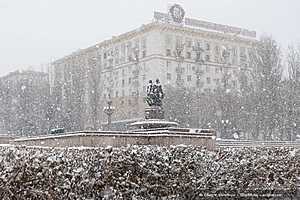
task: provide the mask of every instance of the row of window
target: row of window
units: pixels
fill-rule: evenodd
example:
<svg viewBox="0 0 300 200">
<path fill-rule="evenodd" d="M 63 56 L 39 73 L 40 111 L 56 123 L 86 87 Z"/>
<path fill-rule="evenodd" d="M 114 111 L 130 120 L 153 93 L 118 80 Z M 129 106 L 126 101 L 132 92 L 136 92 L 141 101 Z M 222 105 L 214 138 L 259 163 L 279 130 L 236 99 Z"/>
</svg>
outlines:
<svg viewBox="0 0 300 200">
<path fill-rule="evenodd" d="M 192 59 L 192 52 L 186 52 L 186 55 L 184 57 L 187 59 Z M 204 54 L 204 59 L 205 61 L 210 62 L 211 60 L 210 55 L 206 54 L 205 56 Z M 198 55 L 196 52 L 195 57 L 195 59 L 198 61 L 203 60 L 201 57 L 201 56 L 198 52 Z M 171 57 L 172 55 L 171 49 L 166 49 L 166 56 Z M 175 52 L 173 52 L 174 57 L 175 56 Z M 181 55 L 182 57 L 184 56 L 182 55 Z"/>
<path fill-rule="evenodd" d="M 175 36 L 175 42 L 173 42 L 174 37 L 168 33 L 165 38 L 166 48 L 166 56 L 173 56 L 171 49 L 181 48 L 182 53 L 181 57 L 185 57 L 187 59 L 192 59 L 192 53 L 190 52 L 195 52 L 195 59 L 201 59 L 207 61 L 211 61 L 210 55 L 212 54 L 214 58 L 212 59 L 216 62 L 229 62 L 237 66 L 239 60 L 242 65 L 247 61 L 247 54 L 252 51 L 244 47 L 239 47 L 232 45 L 233 46 L 226 45 L 222 45 L 216 44 L 212 49 L 210 42 L 206 41 L 196 40 L 189 38 L 185 38 L 185 39 L 181 36 Z M 183 56 L 183 50 L 187 51 Z M 174 48 L 173 44 L 177 45 Z M 201 54 L 205 54 L 202 57 Z M 239 49 L 239 54 L 238 52 Z"/>
<path fill-rule="evenodd" d="M 115 97 L 116 98 L 121 97 L 125 97 L 126 95 L 124 89 L 123 91 L 122 89 L 121 94 L 119 94 L 119 91 L 112 91 L 112 93 L 111 97 Z M 196 85 L 198 87 L 203 87 L 204 85 L 203 81 L 197 80 Z M 236 88 L 237 88 L 237 81 L 235 80 L 231 80 L 231 87 Z M 213 80 L 217 86 L 218 85 L 222 82 L 222 80 L 218 79 L 213 79 Z M 207 85 L 211 84 L 211 78 L 209 77 L 206 78 L 206 83 Z M 134 92 L 132 92 L 131 95 L 133 97 L 140 96 L 139 91 L 138 93 Z M 190 75 L 187 76 L 187 80 L 189 83 L 192 79 L 192 76 Z M 181 81 L 184 82 L 184 81 L 180 76 L 179 80 L 177 76 L 177 81 Z M 144 84 L 143 88 L 143 92 L 144 94 L 145 93 L 146 87 Z M 106 96 L 108 95 L 104 94 L 104 98 L 108 97 Z M 207 88 L 203 90 L 205 91 L 207 89 L 212 90 L 209 88 Z M 170 74 L 167 74 L 167 76 L 170 76 Z M 124 100 L 122 100 L 121 105 L 123 101 L 124 103 Z"/>
<path fill-rule="evenodd" d="M 111 83 L 110 87 L 119 87 L 119 81 L 117 80 L 113 81 L 111 80 L 110 79 Z M 128 85 L 132 84 L 134 82 L 134 78 L 133 77 L 129 77 L 127 80 Z M 125 87 L 126 85 L 126 79 L 122 79 L 121 82 L 121 87 Z M 144 73 L 142 76 L 143 81 L 147 80 L 146 79 L 146 75 Z M 109 82 L 108 78 L 107 80 L 106 78 L 107 82 Z M 117 79 L 116 77 L 115 79 Z"/>
<path fill-rule="evenodd" d="M 187 65 L 182 65 L 187 67 L 182 67 L 182 71 L 180 72 L 184 73 L 185 71 L 187 72 L 196 71 L 198 69 L 200 71 L 204 72 L 204 71 L 208 73 L 210 72 L 212 72 L 210 71 L 214 69 L 214 73 L 217 74 L 221 73 L 222 71 L 223 73 L 223 67 L 216 67 L 214 68 L 207 65 L 203 66 L 205 65 L 200 65 L 200 66 L 189 64 L 185 64 Z M 167 71 L 171 71 L 172 70 L 172 66 L 171 68 L 173 62 L 171 61 L 166 61 L 166 67 Z M 236 74 L 237 76 L 237 70 L 232 70 L 235 76 Z M 177 62 L 176 64 L 178 64 Z"/>
<path fill-rule="evenodd" d="M 232 54 L 230 51 L 226 57 L 223 53 L 223 55 L 218 51 L 220 50 L 216 50 L 214 54 L 214 60 L 212 60 L 210 55 L 208 54 L 202 54 L 195 52 L 195 56 L 192 57 L 192 52 L 186 52 L 185 55 L 180 55 L 180 57 L 182 57 L 186 59 L 193 59 L 196 61 L 203 61 L 210 62 L 214 61 L 218 63 L 227 63 L 235 65 L 239 64 L 238 63 L 238 57 L 236 53 Z M 247 63 L 247 57 L 246 53 L 240 53 L 240 59 L 239 59 L 241 64 L 243 63 Z M 170 57 L 174 56 L 177 57 L 175 50 L 172 55 L 172 50 L 170 49 L 166 49 L 166 56 Z M 244 47 L 243 49 L 245 49 Z"/>
<path fill-rule="evenodd" d="M 174 42 L 173 40 L 175 39 L 175 41 L 176 46 L 185 46 L 183 47 L 188 48 L 197 47 L 202 49 L 208 51 L 211 49 L 211 46 L 209 42 L 208 41 L 194 40 L 191 38 L 185 38 L 184 40 L 182 36 L 175 36 L 175 38 L 170 34 L 167 34 L 165 37 L 165 42 L 166 46 L 171 46 Z"/>
<path fill-rule="evenodd" d="M 100 63 L 103 63 L 104 67 L 111 66 L 114 64 L 119 64 L 127 62 L 134 61 L 135 59 L 144 58 L 146 57 L 147 53 L 146 48 L 147 50 L 147 41 L 145 37 L 141 39 L 136 39 L 133 41 L 129 41 L 120 45 L 107 49 L 101 49 L 98 55 L 98 59 Z"/>
<path fill-rule="evenodd" d="M 206 84 L 211 84 L 212 82 L 211 77 L 206 77 Z M 187 75 L 186 78 L 187 82 L 191 82 L 192 80 L 192 75 Z M 234 88 L 237 87 L 237 81 L 235 80 L 231 80 L 232 85 Z M 172 75 L 171 73 L 167 73 L 167 80 L 171 81 L 172 79 Z M 181 74 L 177 74 L 176 76 L 176 80 L 183 80 L 182 77 L 182 75 Z M 220 84 L 220 79 L 218 78 L 212 80 L 217 84 Z M 200 77 L 196 75 L 196 77 L 195 75 L 196 80 L 200 80 L 201 79 Z"/>
</svg>

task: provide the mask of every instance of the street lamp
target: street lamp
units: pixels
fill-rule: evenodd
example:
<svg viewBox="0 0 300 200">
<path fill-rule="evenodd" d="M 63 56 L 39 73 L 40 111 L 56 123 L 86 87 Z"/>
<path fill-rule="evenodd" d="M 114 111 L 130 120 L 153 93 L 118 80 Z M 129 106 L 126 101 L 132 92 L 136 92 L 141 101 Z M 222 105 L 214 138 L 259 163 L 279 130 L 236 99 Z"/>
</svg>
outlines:
<svg viewBox="0 0 300 200">
<path fill-rule="evenodd" d="M 226 65 L 229 65 L 230 52 L 231 50 L 224 46 L 222 46 L 222 57 L 224 65 L 223 75 L 224 89 L 226 91 L 228 86 L 228 82 L 229 76 L 227 69 L 224 68 L 229 67 Z"/>
<path fill-rule="evenodd" d="M 204 60 L 202 59 L 202 55 L 204 51 L 200 46 L 201 45 L 196 45 L 194 46 L 193 47 L 193 51 L 196 53 L 195 62 L 197 65 L 198 66 L 196 70 L 195 69 L 196 78 L 197 76 L 196 84 L 198 88 L 197 91 L 198 102 L 197 111 L 197 124 L 199 128 L 200 126 L 200 94 L 199 87 L 201 86 L 200 77 L 201 76 L 203 75 L 203 71 L 202 71 L 201 67 L 204 63 Z"/>
<path fill-rule="evenodd" d="M 138 47 L 134 47 L 136 48 L 133 48 L 133 56 L 132 61 L 134 62 L 135 68 L 132 72 L 133 74 L 133 80 L 132 85 L 135 91 L 134 96 L 135 103 L 137 106 L 134 107 L 134 115 L 138 115 L 139 108 L 138 104 L 139 102 L 139 75 L 140 71 L 139 66 L 139 60 L 140 62 L 139 54 L 140 52 Z"/>
<path fill-rule="evenodd" d="M 228 120 L 221 119 L 223 120 L 221 120 L 222 126 L 224 128 L 222 128 L 224 132 L 222 134 L 223 136 L 228 137 L 228 130 L 227 132 L 228 126 L 232 123 Z"/>
<path fill-rule="evenodd" d="M 115 107 L 112 106 L 112 101 L 110 98 L 107 102 L 108 106 L 105 106 L 103 109 L 104 113 L 107 114 L 108 118 L 108 124 L 107 129 L 110 130 L 111 130 L 111 117 L 115 110 Z"/>
</svg>

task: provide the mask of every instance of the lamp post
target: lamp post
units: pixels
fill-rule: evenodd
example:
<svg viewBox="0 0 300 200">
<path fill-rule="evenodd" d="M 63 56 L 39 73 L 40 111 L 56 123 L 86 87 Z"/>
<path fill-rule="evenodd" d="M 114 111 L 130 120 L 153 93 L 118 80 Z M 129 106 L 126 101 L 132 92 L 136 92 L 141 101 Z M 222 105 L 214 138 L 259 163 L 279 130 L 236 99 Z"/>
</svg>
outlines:
<svg viewBox="0 0 300 200">
<path fill-rule="evenodd" d="M 223 89 L 221 93 L 220 108 L 219 114 L 221 122 L 221 137 L 228 137 L 227 129 L 231 122 L 227 119 L 229 115 L 228 111 L 229 112 L 230 112 L 228 103 L 230 103 L 230 101 L 228 101 L 228 83 L 229 75 L 226 67 L 229 63 L 228 62 L 230 55 L 230 50 L 226 49 L 228 48 L 224 46 L 222 46 L 222 50 L 221 54 L 222 58 L 223 66 L 224 69 L 222 70 L 223 74 L 222 75 Z"/>
<path fill-rule="evenodd" d="M 136 48 L 133 48 L 133 55 L 132 60 L 135 66 L 135 69 L 132 71 L 133 75 L 133 80 L 132 82 L 135 93 L 134 94 L 135 103 L 136 107 L 135 105 L 133 113 L 136 117 L 138 114 L 139 108 L 138 103 L 139 105 L 139 75 L 140 71 L 139 66 L 139 60 L 140 62 L 139 54 L 140 52 L 138 47 L 134 47 Z"/>
<path fill-rule="evenodd" d="M 136 95 L 138 94 L 139 84 L 139 71 L 140 73 L 139 66 L 139 60 L 140 62 L 139 55 L 139 50 L 137 47 L 133 49 L 133 56 L 132 61 L 133 61 L 135 65 L 135 69 L 133 71 L 133 77 L 135 82 L 134 87 L 135 85 Z"/>
<path fill-rule="evenodd" d="M 222 131 L 224 132 L 222 133 L 224 137 L 225 135 L 225 138 L 228 137 L 228 130 L 227 132 L 228 125 L 232 124 L 231 123 L 228 119 L 224 120 L 226 119 L 222 119 L 221 121 L 223 129 Z"/>
<path fill-rule="evenodd" d="M 226 48 L 228 47 L 222 46 L 222 58 L 224 65 L 224 70 L 222 70 L 223 72 L 224 89 L 226 92 L 228 85 L 228 81 L 229 75 L 227 69 L 225 71 L 226 66 L 229 67 L 226 65 L 229 65 L 230 49 Z"/>
<path fill-rule="evenodd" d="M 196 45 L 194 46 L 193 47 L 193 51 L 196 53 L 195 62 L 197 65 L 198 66 L 196 70 L 195 69 L 196 78 L 197 76 L 196 84 L 199 88 L 200 85 L 201 87 L 200 80 L 200 76 L 204 75 L 203 74 L 203 70 L 202 72 L 201 67 L 204 63 L 204 60 L 202 58 L 202 53 L 205 51 L 199 46 L 201 45 Z M 197 93 L 198 100 L 197 113 L 197 124 L 199 128 L 200 126 L 200 92 L 198 87 Z"/>
<path fill-rule="evenodd" d="M 112 101 L 110 98 L 107 102 L 108 106 L 105 106 L 103 110 L 106 115 L 107 113 L 108 119 L 108 124 L 107 129 L 110 130 L 111 130 L 111 117 L 115 110 L 115 107 L 112 106 Z"/>
</svg>

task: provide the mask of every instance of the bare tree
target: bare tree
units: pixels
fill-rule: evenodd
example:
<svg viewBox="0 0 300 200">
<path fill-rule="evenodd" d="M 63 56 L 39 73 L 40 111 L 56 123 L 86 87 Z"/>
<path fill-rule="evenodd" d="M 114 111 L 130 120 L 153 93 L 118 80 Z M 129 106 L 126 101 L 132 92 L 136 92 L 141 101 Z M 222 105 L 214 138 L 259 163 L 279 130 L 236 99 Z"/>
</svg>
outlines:
<svg viewBox="0 0 300 200">
<path fill-rule="evenodd" d="M 293 140 L 299 130 L 300 116 L 300 109 L 299 111 L 300 103 L 300 97 L 299 99 L 300 93 L 300 46 L 297 47 L 297 48 L 293 46 L 289 46 L 288 51 L 287 57 L 288 71 L 288 77 L 287 84 L 285 105 L 286 105 L 285 114 L 286 112 L 286 119 L 285 124 L 286 130 L 288 137 L 289 140 Z"/>
<path fill-rule="evenodd" d="M 257 46 L 250 55 L 250 64 L 252 68 L 251 75 L 251 81 L 252 87 L 251 91 L 252 97 L 252 104 L 248 105 L 253 111 L 254 125 L 253 136 L 258 138 L 258 135 L 262 135 L 265 140 L 273 139 L 275 137 L 275 133 L 279 132 L 281 116 L 279 115 L 280 111 L 280 102 L 281 104 L 280 90 L 282 82 L 282 76 L 281 53 L 280 49 L 277 44 L 275 40 L 270 37 L 262 37 Z"/>
</svg>

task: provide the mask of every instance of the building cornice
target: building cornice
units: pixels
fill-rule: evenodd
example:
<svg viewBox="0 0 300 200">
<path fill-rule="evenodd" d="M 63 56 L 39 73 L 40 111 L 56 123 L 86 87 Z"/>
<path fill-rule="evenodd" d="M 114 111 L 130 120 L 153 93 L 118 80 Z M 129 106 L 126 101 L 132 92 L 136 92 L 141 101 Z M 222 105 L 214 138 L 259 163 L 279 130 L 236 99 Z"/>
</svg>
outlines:
<svg viewBox="0 0 300 200">
<path fill-rule="evenodd" d="M 8 79 L 12 77 L 23 76 L 40 76 L 40 77 L 44 76 L 48 76 L 48 73 L 37 71 L 29 70 L 21 71 L 18 70 L 11 72 L 4 76 L 0 77 L 0 80 L 1 78 L 3 80 Z"/>
<path fill-rule="evenodd" d="M 150 22 L 152 23 L 145 24 L 140 27 L 136 29 L 117 36 L 113 36 L 111 39 L 105 40 L 101 42 L 87 48 L 79 50 L 71 54 L 61 58 L 53 62 L 52 64 L 59 64 L 64 62 L 68 59 L 74 59 L 74 57 L 87 55 L 95 52 L 102 48 L 107 48 L 118 43 L 135 38 L 137 36 L 154 30 L 158 30 L 163 32 L 172 31 L 179 33 L 183 33 L 188 34 L 195 37 L 201 37 L 208 40 L 214 39 L 226 42 L 233 42 L 242 43 L 249 46 L 255 46 L 258 42 L 258 40 L 251 38 L 246 38 L 226 33 L 221 33 L 207 30 L 203 30 L 198 28 L 193 28 L 184 26 L 180 26 L 166 23 L 158 22 Z"/>
<path fill-rule="evenodd" d="M 156 22 L 156 26 L 159 30 L 164 32 L 171 31 L 178 33 L 186 33 L 190 35 L 195 37 L 199 37 L 199 36 L 208 40 L 215 39 L 220 40 L 226 42 L 236 42 L 243 43 L 247 45 L 254 45 L 258 43 L 258 40 L 251 38 L 247 38 L 241 37 L 237 35 L 234 35 L 226 33 L 222 33 L 194 28 L 184 26 L 180 26 L 166 23 Z"/>
</svg>

